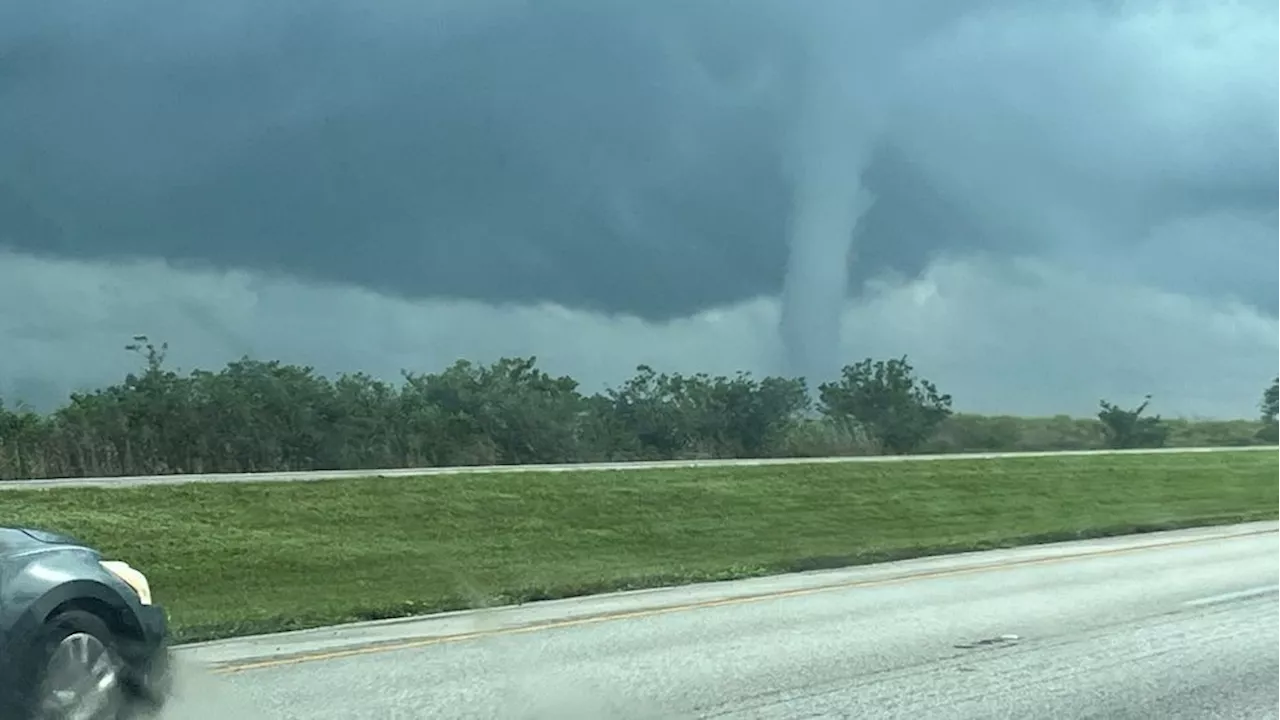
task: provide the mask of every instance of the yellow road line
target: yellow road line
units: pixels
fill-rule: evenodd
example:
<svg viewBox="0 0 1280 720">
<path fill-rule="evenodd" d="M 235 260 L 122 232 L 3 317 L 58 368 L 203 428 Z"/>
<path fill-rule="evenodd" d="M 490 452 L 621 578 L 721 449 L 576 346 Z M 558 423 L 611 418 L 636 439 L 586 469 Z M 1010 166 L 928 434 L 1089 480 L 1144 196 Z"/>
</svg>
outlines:
<svg viewBox="0 0 1280 720">
<path fill-rule="evenodd" d="M 638 610 L 614 612 L 508 628 L 454 634 L 327 651 L 300 654 L 239 663 L 234 662 L 214 667 L 211 672 L 224 675 L 248 671 L 413 649 L 483 638 L 508 636 L 615 621 L 651 617 L 683 612 L 812 595 L 832 591 L 882 586 L 916 581 L 949 577 L 1074 560 L 1117 555 L 1253 536 L 1278 533 L 1278 529 L 1267 529 L 1213 537 L 1185 539 L 1127 547 L 1103 549 L 1049 557 L 1033 558 L 959 568 L 921 572 L 869 580 L 856 580 L 813 587 L 792 589 Z"/>
</svg>

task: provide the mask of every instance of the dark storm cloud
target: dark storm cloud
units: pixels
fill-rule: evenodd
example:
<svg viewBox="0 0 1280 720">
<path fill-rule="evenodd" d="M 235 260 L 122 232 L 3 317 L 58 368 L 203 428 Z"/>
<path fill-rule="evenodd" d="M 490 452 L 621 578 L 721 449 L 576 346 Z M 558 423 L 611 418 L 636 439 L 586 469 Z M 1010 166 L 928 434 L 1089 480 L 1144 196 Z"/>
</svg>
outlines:
<svg viewBox="0 0 1280 720">
<path fill-rule="evenodd" d="M 2 176 L 7 241 L 21 249 L 82 256 L 152 255 L 232 266 L 278 268 L 314 277 L 350 281 L 403 294 L 556 301 L 650 314 L 679 314 L 699 305 L 743 297 L 777 282 L 785 253 L 781 229 L 788 198 L 776 168 L 778 110 L 724 85 L 756 62 L 741 45 L 753 28 L 741 21 L 720 47 L 701 47 L 707 33 L 689 30 L 689 23 L 712 18 L 578 2 L 426 11 L 328 1 L 302 6 L 231 3 L 212 11 L 192 3 L 118 4 L 83 17 L 46 6 L 10 20 L 31 32 L 11 37 L 1 140 L 17 154 Z M 753 52 L 769 53 L 779 38 L 766 35 Z M 708 284 L 705 268 L 728 265 Z M 683 73 L 691 62 L 705 77 Z M 701 52 L 718 67 L 701 67 Z"/>
<path fill-rule="evenodd" d="M 806 127 L 800 115 L 833 99 L 802 97 L 818 64 L 838 78 L 821 92 L 876 95 L 878 104 L 903 100 L 945 114 L 975 103 L 985 113 L 987 82 L 947 96 L 945 77 L 896 98 L 897 64 L 966 14 L 931 4 L 770 3 L 764 0 L 634 3 L 577 1 L 441 3 L 356 3 L 344 0 L 200 3 L 35 3 L 25 0 L 4 9 L 4 85 L 0 87 L 0 145 L 10 157 L 0 168 L 0 233 L 17 249 L 73 256 L 150 256 L 283 270 L 416 296 L 454 296 L 496 301 L 548 300 L 660 318 L 779 289 L 786 266 L 788 214 L 794 201 L 796 129 Z M 1008 242 L 1001 217 L 978 225 L 942 172 L 927 174 L 888 137 L 877 137 L 867 183 L 877 201 L 865 222 L 855 282 L 888 267 L 914 274 L 940 249 Z M 1034 72 L 1023 75 L 1037 108 L 1058 113 L 1065 109 L 1040 93 Z M 1088 49 L 1087 39 L 1068 50 L 1074 65 Z M 999 57 L 968 47 L 975 64 Z M 1018 72 L 986 67 L 998 79 Z M 1019 150 L 1013 141 L 986 154 Z M 969 13 L 1007 3 L 970 5 Z"/>
<path fill-rule="evenodd" d="M 1025 251 L 1044 245 L 1135 242 L 1160 223 L 1195 210 L 1274 214 L 1277 186 L 1274 117 L 1247 124 L 1255 106 L 1219 106 L 1221 142 L 1171 158 L 1154 142 L 1127 149 L 1142 109 L 1125 106 L 1122 58 L 1088 33 L 1120 16 L 1074 3 L 970 4 L 962 14 L 950 3 L 604 2 L 179 2 L 23 2 L 0 9 L 0 237 L 19 250 L 76 257 L 160 256 L 228 267 L 271 268 L 316 278 L 348 281 L 408 296 L 454 296 L 496 301 L 544 300 L 658 318 L 778 290 L 786 267 L 788 215 L 793 205 L 795 128 L 804 126 L 806 80 L 824 62 L 856 103 L 895 107 L 893 131 L 868 140 L 875 153 L 864 182 L 876 199 L 860 230 L 854 282 L 888 269 L 914 274 L 937 252 L 979 246 Z M 1061 44 L 1053 66 L 1016 58 L 1018 23 Z M 1055 211 L 1084 218 L 1089 230 L 1057 238 L 1043 227 Z M 1251 300 L 1274 310 L 1275 277 L 1251 289 Z M 955 76 L 927 63 L 930 51 L 950 62 Z M 815 61 L 813 49 L 822 41 L 836 45 Z"/>
</svg>

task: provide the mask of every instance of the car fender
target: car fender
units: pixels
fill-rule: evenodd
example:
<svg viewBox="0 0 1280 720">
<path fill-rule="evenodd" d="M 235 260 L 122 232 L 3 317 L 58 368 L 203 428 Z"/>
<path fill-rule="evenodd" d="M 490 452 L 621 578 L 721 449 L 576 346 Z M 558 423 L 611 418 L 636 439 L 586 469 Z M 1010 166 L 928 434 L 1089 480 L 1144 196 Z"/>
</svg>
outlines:
<svg viewBox="0 0 1280 720">
<path fill-rule="evenodd" d="M 61 549 L 57 551 L 32 553 L 4 581 L 0 607 L 19 607 L 24 609 L 20 614 L 0 619 L 7 636 L 12 639 L 28 639 L 59 607 L 76 602 L 105 609 L 112 615 L 103 619 L 113 624 L 122 622 L 124 630 L 136 630 L 138 611 L 130 597 L 133 591 L 99 565 L 100 556 L 92 551 L 77 552 Z"/>
</svg>

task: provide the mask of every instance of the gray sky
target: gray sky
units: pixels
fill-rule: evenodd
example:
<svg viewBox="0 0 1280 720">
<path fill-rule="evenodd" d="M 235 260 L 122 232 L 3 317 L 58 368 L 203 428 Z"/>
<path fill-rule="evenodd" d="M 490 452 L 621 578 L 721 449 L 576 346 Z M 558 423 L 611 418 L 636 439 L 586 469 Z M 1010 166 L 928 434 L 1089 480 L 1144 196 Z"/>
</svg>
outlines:
<svg viewBox="0 0 1280 720">
<path fill-rule="evenodd" d="M 433 371 L 456 358 L 531 354 L 595 387 L 620 380 L 640 361 L 679 371 L 827 372 L 834 363 L 907 353 L 967 410 L 1090 414 L 1101 396 L 1128 403 L 1151 391 L 1164 414 L 1246 416 L 1277 369 L 1277 8 L 1274 2 L 905 1 L 864 3 L 745 0 L 358 2 L 22 1 L 0 5 L 0 345 L 0 392 L 44 403 L 74 387 L 114 381 L 135 362 L 120 348 L 134 332 L 169 341 L 180 366 L 214 366 L 243 353 L 393 376 L 402 368 Z"/>
</svg>

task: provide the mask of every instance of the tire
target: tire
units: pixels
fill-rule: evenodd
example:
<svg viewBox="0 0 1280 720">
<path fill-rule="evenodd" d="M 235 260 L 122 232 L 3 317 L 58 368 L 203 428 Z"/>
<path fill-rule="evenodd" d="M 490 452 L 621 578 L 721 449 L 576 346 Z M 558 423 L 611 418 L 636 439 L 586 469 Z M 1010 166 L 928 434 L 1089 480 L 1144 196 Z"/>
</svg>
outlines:
<svg viewBox="0 0 1280 720">
<path fill-rule="evenodd" d="M 120 720 L 124 717 L 126 697 L 122 681 L 123 664 L 117 649 L 117 640 L 105 621 L 93 613 L 80 610 L 70 610 L 57 614 L 42 627 L 30 651 L 24 672 L 32 692 L 25 700 L 26 717 L 32 720 Z"/>
</svg>

